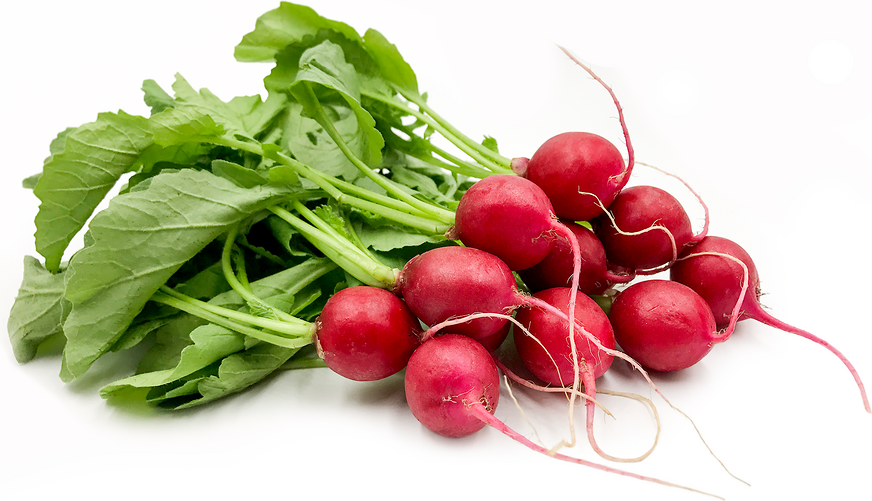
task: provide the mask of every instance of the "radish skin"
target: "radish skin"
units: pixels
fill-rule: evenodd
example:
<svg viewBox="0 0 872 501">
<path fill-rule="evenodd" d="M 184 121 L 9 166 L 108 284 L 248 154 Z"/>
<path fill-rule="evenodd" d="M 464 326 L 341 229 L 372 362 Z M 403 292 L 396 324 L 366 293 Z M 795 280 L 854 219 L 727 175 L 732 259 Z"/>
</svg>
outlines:
<svg viewBox="0 0 872 501">
<path fill-rule="evenodd" d="M 384 289 L 367 286 L 358 286 L 340 290 L 328 299 L 317 321 L 313 339 L 318 355 L 331 370 L 349 379 L 357 381 L 373 381 L 385 378 L 402 370 L 419 344 L 420 327 L 417 320 L 401 299 Z"/>
<path fill-rule="evenodd" d="M 709 305 L 719 326 L 747 319 L 753 319 L 780 330 L 800 336 L 821 345 L 832 353 L 846 366 L 858 387 L 865 411 L 872 413 L 865 387 L 857 371 L 844 354 L 828 342 L 813 334 L 783 322 L 764 310 L 759 301 L 761 294 L 760 281 L 758 271 L 749 254 L 740 245 L 726 238 L 715 236 L 708 236 L 695 246 L 686 250 L 670 271 L 670 278 L 695 290 Z M 742 267 L 736 260 L 745 265 L 748 280 L 743 288 Z M 745 288 L 751 293 L 740 296 Z M 740 308 L 735 308 L 736 303 L 740 304 Z"/>
<path fill-rule="evenodd" d="M 630 286 L 619 294 L 612 305 L 609 316 L 615 332 L 616 341 L 627 354 L 648 369 L 663 372 L 670 372 L 685 369 L 695 364 L 708 354 L 715 344 L 724 341 L 726 337 L 719 335 L 713 315 L 705 300 L 690 288 L 677 282 L 665 280 L 647 280 Z"/>
</svg>

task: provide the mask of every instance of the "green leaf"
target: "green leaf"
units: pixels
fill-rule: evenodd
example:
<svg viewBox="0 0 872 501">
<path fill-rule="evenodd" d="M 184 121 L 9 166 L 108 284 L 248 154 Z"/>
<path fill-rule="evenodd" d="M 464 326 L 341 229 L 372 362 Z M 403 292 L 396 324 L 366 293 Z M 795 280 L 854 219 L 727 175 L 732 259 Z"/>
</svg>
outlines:
<svg viewBox="0 0 872 501">
<path fill-rule="evenodd" d="M 151 109 L 153 115 L 161 112 L 167 109 L 172 108 L 175 104 L 174 99 L 153 80 L 149 79 L 143 82 L 142 86 L 142 90 L 144 94 L 144 101 Z"/>
<path fill-rule="evenodd" d="M 353 181 L 361 176 L 360 172 L 343 153 L 318 122 L 304 115 L 304 109 L 301 104 L 294 102 L 288 104 L 289 111 L 284 129 L 283 144 L 293 155 L 296 159 L 303 163 L 317 168 L 320 172 L 349 181 Z M 329 108 L 335 120 L 334 125 L 342 136 L 351 140 L 358 129 L 358 124 L 355 116 L 347 107 Z M 274 174 L 279 174 L 283 171 L 278 171 Z"/>
<path fill-rule="evenodd" d="M 457 194 L 458 182 L 449 172 L 435 167 L 423 165 L 412 165 L 408 161 L 405 165 L 395 165 L 391 167 L 392 179 L 402 185 L 412 188 L 433 201 L 448 206 L 455 205 L 459 201 L 453 197 Z"/>
<path fill-rule="evenodd" d="M 65 135 L 63 151 L 52 155 L 45 163 L 42 175 L 34 188 L 34 193 L 41 201 L 36 220 L 36 250 L 46 258 L 45 268 L 56 273 L 65 250 L 71 241 L 84 225 L 95 209 L 122 174 L 130 170 L 140 157 L 142 151 L 152 143 L 151 129 L 144 118 L 120 112 L 116 114 L 106 113 L 100 114 L 95 122 L 84 125 Z"/>
<path fill-rule="evenodd" d="M 190 334 L 191 344 L 183 349 L 177 366 L 172 369 L 144 373 L 135 375 L 118 381 L 104 387 L 100 391 L 102 398 L 110 398 L 115 394 L 123 392 L 131 388 L 141 388 L 161 386 L 183 378 L 226 357 L 228 353 L 234 353 L 244 349 L 244 336 L 228 329 L 210 324 L 196 327 Z"/>
<path fill-rule="evenodd" d="M 178 73 L 173 86 L 175 94 L 177 110 L 190 110 L 208 117 L 223 128 L 224 132 L 235 137 L 253 141 L 275 117 L 283 111 L 284 98 L 278 95 L 264 103 L 259 96 L 235 97 L 229 102 L 223 101 L 207 89 L 196 90 Z"/>
<path fill-rule="evenodd" d="M 300 350 L 290 349 L 263 343 L 255 346 L 241 353 L 229 356 L 221 362 L 217 375 L 202 379 L 197 385 L 197 390 L 201 397 L 175 407 L 181 409 L 197 406 L 240 391 L 260 381 L 279 368 Z"/>
<path fill-rule="evenodd" d="M 276 216 L 269 216 L 266 221 L 276 239 L 280 244 L 291 256 L 298 257 L 309 257 L 315 255 L 308 241 L 288 223 L 282 219 Z"/>
<path fill-rule="evenodd" d="M 412 68 L 403 58 L 396 46 L 392 44 L 379 32 L 373 29 L 368 29 L 363 38 L 366 46 L 379 68 L 382 77 L 401 88 L 419 94 L 417 78 Z"/>
<path fill-rule="evenodd" d="M 22 180 L 22 187 L 26 189 L 34 189 L 40 178 L 43 173 L 37 173 L 26 178 Z"/>
<path fill-rule="evenodd" d="M 242 166 L 236 163 L 226 161 L 220 159 L 212 160 L 212 171 L 214 174 L 229 180 L 241 187 L 246 188 L 251 188 L 265 184 L 270 181 L 268 177 L 260 172 Z"/>
<path fill-rule="evenodd" d="M 446 241 L 445 237 L 436 235 L 427 235 L 411 232 L 406 229 L 391 225 L 384 225 L 374 226 L 358 222 L 353 226 L 363 245 L 379 252 L 388 252 L 399 248 L 414 247 L 426 244 L 432 244 L 441 243 Z"/>
<path fill-rule="evenodd" d="M 497 140 L 493 137 L 487 136 L 482 142 L 483 146 L 496 153 L 499 153 Z"/>
<path fill-rule="evenodd" d="M 384 146 L 384 139 L 376 128 L 374 117 L 361 105 L 360 82 L 358 74 L 353 65 L 347 63 L 341 47 L 329 41 L 326 41 L 306 51 L 301 57 L 300 68 L 295 81 L 291 88 L 291 92 L 304 107 L 308 116 L 318 117 L 315 107 L 318 103 L 313 101 L 312 94 L 304 86 L 313 90 L 316 98 L 322 105 L 326 103 L 337 104 L 336 94 L 343 106 L 350 108 L 356 118 L 357 128 L 348 137 L 343 133 L 343 138 L 355 154 L 366 164 L 376 167 L 381 161 L 381 150 Z"/>
<path fill-rule="evenodd" d="M 170 147 L 189 142 L 193 139 L 219 137 L 224 134 L 224 127 L 216 122 L 214 118 L 208 114 L 211 110 L 203 107 L 189 106 L 178 106 L 166 110 L 151 117 L 149 122 L 153 130 L 153 140 L 156 145 L 162 147 Z"/>
<path fill-rule="evenodd" d="M 189 395 L 197 392 L 197 384 L 180 389 L 181 381 L 188 376 L 206 369 L 215 362 L 244 349 L 245 341 L 244 336 L 213 325 L 204 325 L 191 315 L 182 314 L 158 332 L 158 342 L 144 357 L 138 374 L 111 384 L 100 390 L 103 398 L 134 398 L 140 394 L 133 389 L 169 385 L 173 395 Z M 295 315 L 321 296 L 321 291 L 315 282 L 337 266 L 327 259 L 315 258 L 252 283 L 252 291 L 267 302 Z M 232 290 L 215 296 L 208 303 L 232 309 L 239 309 L 245 305 L 244 299 Z M 152 400 L 159 401 L 153 392 Z"/>
<path fill-rule="evenodd" d="M 70 262 L 65 297 L 74 304 L 63 327 L 67 340 L 61 377 L 67 381 L 82 375 L 98 357 L 107 351 L 124 332 L 148 300 L 181 266 L 232 225 L 277 202 L 286 195 L 286 191 L 273 187 L 240 188 L 231 182 L 205 171 L 186 170 L 163 174 L 153 177 L 145 188 L 114 197 L 107 209 L 95 216 L 88 230 L 94 242 L 75 254 Z"/>
<path fill-rule="evenodd" d="M 322 17 L 309 7 L 283 1 L 279 7 L 260 16 L 256 22 L 255 29 L 244 36 L 240 43 L 235 47 L 234 54 L 237 61 L 244 62 L 261 62 L 274 60 L 276 54 L 290 45 L 301 42 L 308 37 L 313 37 L 323 30 L 336 31 L 350 40 L 358 40 L 362 45 L 362 40 L 357 32 L 347 24 Z"/>
<path fill-rule="evenodd" d="M 119 112 L 115 114 L 105 113 L 98 115 L 98 120 L 64 134 L 62 150 L 47 159 L 42 174 L 34 188 L 34 194 L 42 201 L 36 219 L 36 249 L 46 260 L 46 270 L 56 271 L 66 249 L 74 237 L 82 228 L 97 206 L 124 173 L 134 171 L 149 171 L 156 162 L 174 160 L 188 163 L 208 150 L 198 144 L 198 138 L 220 136 L 224 129 L 205 113 L 206 109 L 182 106 L 165 110 L 148 119 Z M 53 144 L 55 152 L 59 145 Z"/>
<path fill-rule="evenodd" d="M 64 273 L 52 273 L 46 270 L 38 260 L 31 256 L 25 256 L 24 261 L 24 272 L 22 282 L 10 312 L 7 328 L 14 355 L 18 362 L 23 363 L 33 359 L 39 346 L 52 337 L 63 332 L 62 328 L 64 316 L 69 305 L 65 309 L 64 290 Z"/>
</svg>

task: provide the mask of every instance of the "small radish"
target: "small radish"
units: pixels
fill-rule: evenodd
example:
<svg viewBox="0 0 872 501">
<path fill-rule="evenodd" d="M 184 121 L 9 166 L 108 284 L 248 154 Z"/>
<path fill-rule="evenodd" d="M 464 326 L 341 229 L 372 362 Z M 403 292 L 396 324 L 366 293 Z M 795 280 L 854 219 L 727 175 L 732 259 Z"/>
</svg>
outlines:
<svg viewBox="0 0 872 501">
<path fill-rule="evenodd" d="M 470 187 L 460 200 L 456 210 L 454 227 L 449 233 L 449 238 L 459 239 L 464 245 L 487 251 L 499 257 L 513 270 L 520 270 L 531 267 L 541 261 L 551 250 L 554 238 L 558 234 L 569 235 L 556 219 L 551 201 L 541 188 L 529 180 L 513 175 L 493 175 L 484 178 Z"/>
<path fill-rule="evenodd" d="M 519 309 L 516 314 L 516 320 L 534 335 L 536 339 L 516 330 L 513 337 L 518 354 L 526 367 L 541 380 L 550 384 L 565 387 L 574 377 L 574 368 L 570 354 L 570 344 L 567 336 L 568 326 L 566 320 L 538 307 L 532 306 Z M 609 349 L 615 349 L 615 340 L 613 330 L 608 318 L 596 302 L 584 294 L 576 296 L 576 321 L 589 332 L 598 338 L 601 344 Z M 600 377 L 610 367 L 614 357 L 603 352 L 587 340 L 583 334 L 576 332 L 576 342 L 578 349 L 578 356 L 593 379 Z M 559 287 L 536 292 L 535 297 L 565 312 L 569 310 L 569 288 Z"/>
<path fill-rule="evenodd" d="M 694 365 L 710 352 L 715 344 L 723 341 L 728 337 L 718 333 L 711 310 L 703 298 L 687 286 L 669 280 L 646 280 L 632 285 L 619 293 L 612 305 L 609 315 L 618 345 L 632 358 L 648 369 L 665 372 L 681 370 Z"/>
<path fill-rule="evenodd" d="M 493 254 L 470 247 L 449 246 L 436 248 L 411 258 L 400 272 L 393 291 L 402 297 L 410 309 L 424 324 L 431 326 L 448 319 L 482 312 L 508 314 L 518 305 L 519 295 L 514 276 L 506 264 Z M 505 318 L 478 318 L 453 326 L 453 332 L 479 339 L 492 335 L 506 325 Z"/>
<path fill-rule="evenodd" d="M 610 262 L 643 273 L 673 262 L 682 248 L 694 241 L 690 219 L 679 201 L 665 190 L 651 186 L 635 186 L 621 191 L 609 207 L 610 214 L 601 215 L 593 223 Z"/>
<path fill-rule="evenodd" d="M 585 132 L 568 132 L 552 137 L 540 146 L 530 159 L 516 159 L 512 161 L 513 170 L 540 186 L 552 202 L 557 216 L 576 221 L 587 221 L 601 214 L 604 207 L 608 207 L 629 180 L 634 165 L 634 153 L 621 106 L 612 89 L 588 67 L 582 63 L 564 48 L 560 47 L 567 56 L 586 71 L 609 92 L 617 109 L 628 153 L 628 158 L 626 166 L 619 150 L 609 141 L 598 135 Z"/>
<path fill-rule="evenodd" d="M 602 451 L 595 441 L 593 428 L 596 394 L 595 380 L 604 374 L 611 365 L 614 357 L 593 344 L 581 333 L 582 329 L 597 338 L 602 346 L 610 350 L 615 349 L 615 337 L 609 319 L 597 303 L 582 293 L 575 297 L 576 320 L 581 326 L 573 333 L 575 349 L 567 334 L 567 321 L 540 307 L 527 307 L 519 309 L 516 315 L 517 321 L 526 328 L 523 333 L 516 330 L 513 336 L 517 352 L 522 362 L 536 377 L 549 384 L 562 387 L 579 377 L 583 383 L 587 414 L 586 424 L 588 439 L 593 449 L 602 457 L 612 460 L 617 459 Z M 565 312 L 569 310 L 571 298 L 568 288 L 560 287 L 540 291 L 533 296 Z M 573 446 L 575 441 L 573 425 L 571 441 L 564 445 Z M 575 422 L 570 413 L 570 422 Z"/>
<path fill-rule="evenodd" d="M 384 289 L 367 286 L 357 286 L 340 290 L 328 299 L 316 323 L 314 341 L 318 355 L 331 370 L 347 378 L 358 381 L 374 381 L 393 375 L 405 367 L 410 357 L 419 344 L 420 324 L 401 299 Z"/>
<path fill-rule="evenodd" d="M 445 334 L 426 341 L 413 353 L 404 375 L 406 401 L 414 417 L 429 430 L 446 437 L 458 438 L 470 435 L 488 425 L 530 449 L 555 459 L 589 467 L 607 472 L 671 487 L 707 494 L 699 490 L 603 465 L 586 460 L 553 452 L 531 441 L 494 416 L 499 400 L 499 373 L 492 355 L 478 343 L 465 335 Z"/>
<path fill-rule="evenodd" d="M 763 309 L 759 300 L 761 294 L 759 274 L 750 256 L 741 246 L 726 238 L 714 236 L 708 236 L 694 246 L 684 251 L 670 271 L 671 279 L 686 285 L 698 293 L 708 304 L 719 327 L 745 319 L 753 319 L 780 330 L 801 336 L 823 346 L 838 357 L 848 369 L 859 388 L 866 411 L 872 413 L 864 386 L 856 370 L 842 353 L 826 341 L 808 332 L 789 325 L 774 317 Z M 747 282 L 743 278 L 747 273 Z M 741 307 L 735 308 L 738 302 Z"/>
<path fill-rule="evenodd" d="M 416 350 L 409 361 L 405 374 L 405 389 L 407 402 L 412 413 L 426 428 L 446 437 L 464 437 L 479 430 L 487 424 L 469 409 L 479 407 L 489 414 L 493 414 L 499 401 L 499 372 L 490 354 L 481 344 L 466 336 L 451 334 L 445 334 L 427 341 Z"/>
<path fill-rule="evenodd" d="M 561 221 L 575 236 L 579 248 L 581 264 L 578 279 L 578 291 L 587 294 L 600 294 L 613 284 L 630 282 L 634 277 L 633 273 L 617 274 L 609 269 L 605 249 L 592 230 L 582 225 L 567 221 Z M 535 292 L 554 287 L 570 287 L 573 270 L 573 258 L 570 246 L 564 239 L 556 239 L 550 253 L 541 261 L 533 267 L 519 271 L 520 276 L 529 289 Z"/>
<path fill-rule="evenodd" d="M 526 178 L 540 186 L 554 205 L 555 212 L 559 217 L 578 221 L 591 219 L 602 213 L 598 201 L 607 207 L 624 185 L 629 173 L 619 150 L 606 139 L 596 134 L 584 132 L 567 132 L 556 135 L 544 142 L 531 157 L 526 167 Z"/>
</svg>

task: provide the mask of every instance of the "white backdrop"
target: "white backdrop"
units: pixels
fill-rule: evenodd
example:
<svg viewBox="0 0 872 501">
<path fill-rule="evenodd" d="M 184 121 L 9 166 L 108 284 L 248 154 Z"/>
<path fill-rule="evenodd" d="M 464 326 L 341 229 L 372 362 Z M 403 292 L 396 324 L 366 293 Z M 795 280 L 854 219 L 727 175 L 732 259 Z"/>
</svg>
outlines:
<svg viewBox="0 0 872 501">
<path fill-rule="evenodd" d="M 872 42 L 863 1 L 732 2 L 716 8 L 702 2 L 496 2 L 312 1 L 308 5 L 361 31 L 374 26 L 400 48 L 437 111 L 474 137 L 495 136 L 507 156 L 529 156 L 546 138 L 569 129 L 596 132 L 622 145 L 621 131 L 609 96 L 556 48 L 558 42 L 589 63 L 614 89 L 623 104 L 638 159 L 682 175 L 703 197 L 712 211 L 711 233 L 738 240 L 755 258 L 765 289 L 764 302 L 776 316 L 820 335 L 845 352 L 868 382 L 872 380 L 872 328 L 863 315 L 870 305 L 867 222 L 872 210 L 868 191 L 872 186 Z M 123 357 L 108 357 L 74 385 L 58 379 L 59 356 L 43 356 L 26 365 L 16 364 L 9 343 L 0 341 L 0 386 L 3 394 L 0 487 L 5 499 L 48 499 L 79 492 L 95 499 L 228 499 L 243 496 L 354 498 L 368 494 L 384 499 L 478 499 L 489 496 L 517 499 L 703 499 L 697 495 L 539 457 L 490 428 L 460 441 L 441 438 L 420 427 L 404 406 L 401 376 L 370 384 L 347 382 L 325 370 L 282 373 L 251 390 L 200 409 L 176 413 L 133 411 L 106 404 L 96 390 L 133 370 Z M 20 282 L 23 255 L 35 254 L 32 237 L 37 201 L 19 182 L 39 169 L 57 131 L 94 120 L 100 110 L 147 114 L 139 87 L 149 77 L 169 88 L 175 72 L 222 97 L 259 93 L 268 65 L 235 63 L 232 48 L 277 1 L 100 1 L 7 3 L 0 7 L 2 184 L 5 219 L 0 311 L 8 312 Z M 664 426 L 657 452 L 628 470 L 699 488 L 733 499 L 868 498 L 872 422 L 846 369 L 821 346 L 758 324 L 743 322 L 733 338 L 691 369 L 655 380 L 667 396 L 693 418 L 720 459 L 751 488 L 730 478 L 700 443 L 688 422 L 656 398 Z M 651 440 L 651 416 L 617 399 L 604 399 L 619 419 L 596 421 L 601 446 L 617 454 L 642 452 Z M 521 407 L 548 444 L 566 435 L 565 409 L 560 399 L 516 391 Z M 651 393 L 637 378 L 618 366 L 599 383 L 606 388 Z M 504 388 L 497 416 L 528 436 L 534 436 Z M 663 183 L 663 177 L 638 166 L 636 183 Z M 583 441 L 571 454 L 599 461 Z M 701 211 L 691 198 L 686 207 L 699 225 Z"/>
</svg>

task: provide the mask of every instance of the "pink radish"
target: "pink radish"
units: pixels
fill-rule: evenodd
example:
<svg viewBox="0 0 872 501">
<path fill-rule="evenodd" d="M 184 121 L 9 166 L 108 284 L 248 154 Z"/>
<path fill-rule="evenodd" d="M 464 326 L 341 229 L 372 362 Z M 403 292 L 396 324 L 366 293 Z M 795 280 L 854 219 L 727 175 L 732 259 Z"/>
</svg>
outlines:
<svg viewBox="0 0 872 501">
<path fill-rule="evenodd" d="M 360 381 L 372 381 L 384 378 L 396 373 L 404 368 L 413 352 L 419 346 L 420 325 L 403 301 L 387 290 L 368 286 L 358 286 L 340 290 L 327 301 L 316 323 L 314 342 L 319 356 L 331 370 L 349 379 Z"/>
<path fill-rule="evenodd" d="M 666 280 L 646 280 L 632 285 L 618 294 L 611 308 L 609 315 L 618 345 L 631 357 L 648 369 L 667 372 L 681 370 L 694 365 L 710 352 L 715 343 L 724 341 L 727 337 L 718 333 L 714 317 L 705 300 L 690 288 L 679 283 Z"/>
<path fill-rule="evenodd" d="M 750 256 L 741 246 L 726 238 L 713 236 L 707 236 L 697 245 L 684 251 L 670 271 L 671 279 L 686 285 L 698 293 L 708 304 L 719 327 L 738 320 L 753 319 L 778 329 L 803 337 L 823 346 L 839 358 L 848 369 L 859 389 L 866 411 L 872 413 L 865 388 L 856 370 L 842 353 L 826 341 L 808 332 L 790 325 L 774 317 L 763 309 L 759 300 L 761 292 L 758 272 Z M 743 285 L 743 276 L 747 272 L 748 282 Z M 741 306 L 738 310 L 733 308 L 737 303 Z"/>
</svg>

